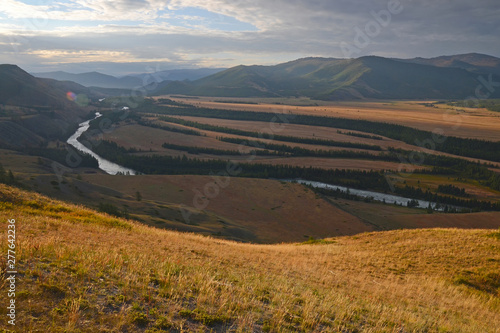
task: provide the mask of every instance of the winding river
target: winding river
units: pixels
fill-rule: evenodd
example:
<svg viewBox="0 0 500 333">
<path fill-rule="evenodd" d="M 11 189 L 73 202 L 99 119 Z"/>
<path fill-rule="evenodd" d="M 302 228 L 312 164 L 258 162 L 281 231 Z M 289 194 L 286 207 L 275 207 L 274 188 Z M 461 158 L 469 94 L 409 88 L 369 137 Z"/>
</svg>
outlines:
<svg viewBox="0 0 500 333">
<path fill-rule="evenodd" d="M 100 113 L 97 113 L 95 118 L 81 123 L 78 129 L 66 142 L 79 151 L 89 154 L 97 159 L 100 169 L 111 175 L 122 174 L 136 175 L 138 173 L 131 169 L 116 164 L 101 157 L 77 140 L 83 133 L 89 129 L 91 121 L 102 116 Z M 348 192 L 359 197 L 366 198 L 371 198 L 376 201 L 396 204 L 406 206 L 412 199 L 383 193 L 361 190 L 314 181 L 302 180 L 285 180 L 289 182 L 295 182 L 317 188 L 322 188 L 337 191 Z M 419 205 L 418 208 L 426 208 L 430 206 L 435 209 L 436 203 L 421 200 L 417 200 Z M 443 210 L 441 208 L 437 210 Z"/>
<path fill-rule="evenodd" d="M 136 171 L 121 166 L 105 159 L 96 154 L 80 142 L 79 143 L 78 139 L 83 133 L 89 129 L 91 121 L 98 118 L 103 115 L 99 113 L 96 113 L 96 117 L 87 121 L 80 123 L 79 127 L 75 133 L 67 140 L 68 145 L 69 144 L 79 151 L 83 152 L 92 156 L 98 161 L 99 168 L 105 172 L 112 175 L 121 174 L 136 175 Z"/>
</svg>

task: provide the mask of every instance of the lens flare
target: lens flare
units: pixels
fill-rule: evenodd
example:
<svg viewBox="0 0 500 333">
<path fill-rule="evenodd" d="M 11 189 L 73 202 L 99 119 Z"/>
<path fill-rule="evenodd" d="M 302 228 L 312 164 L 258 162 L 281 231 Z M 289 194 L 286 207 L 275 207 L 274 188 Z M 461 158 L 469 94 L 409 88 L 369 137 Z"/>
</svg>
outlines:
<svg viewBox="0 0 500 333">
<path fill-rule="evenodd" d="M 68 100 L 72 101 L 76 101 L 77 95 L 74 93 L 70 91 L 71 92 L 67 92 L 66 96 Z"/>
</svg>

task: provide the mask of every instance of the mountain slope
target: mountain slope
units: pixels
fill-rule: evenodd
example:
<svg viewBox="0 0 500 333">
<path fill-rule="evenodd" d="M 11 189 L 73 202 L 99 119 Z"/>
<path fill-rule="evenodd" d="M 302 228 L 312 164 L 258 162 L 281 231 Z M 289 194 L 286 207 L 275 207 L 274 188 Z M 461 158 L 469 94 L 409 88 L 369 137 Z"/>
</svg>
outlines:
<svg viewBox="0 0 500 333">
<path fill-rule="evenodd" d="M 76 94 L 84 94 L 92 98 L 93 94 L 89 89 L 73 82 L 62 82 L 49 79 L 35 78 L 20 68 L 14 65 L 0 65 L 0 104 L 6 107 L 8 117 L 0 118 L 0 128 L 9 128 L 0 133 L 0 145 L 20 148 L 28 146 L 39 146 L 43 138 L 48 139 L 59 138 L 76 125 L 90 111 L 83 106 L 72 101 L 68 100 L 67 93 L 71 91 Z"/>
<path fill-rule="evenodd" d="M 15 65 L 0 65 L 0 104 L 20 106 L 26 106 L 30 107 L 35 106 L 49 107 L 58 109 L 63 108 L 74 108 L 75 104 L 69 101 L 66 97 L 66 92 L 71 91 L 78 93 L 87 93 L 88 89 L 80 85 L 67 82 L 65 83 L 52 80 L 40 79 L 34 77 Z"/>
<path fill-rule="evenodd" d="M 460 99 L 475 95 L 475 90 L 478 84 L 477 75 L 482 69 L 473 64 L 464 67 L 438 66 L 431 63 L 421 63 L 371 56 L 353 59 L 306 58 L 274 66 L 237 66 L 193 82 L 174 82 L 158 90 L 155 95 L 174 93 L 179 94 L 209 96 L 242 97 L 304 96 L 317 99 L 349 99 L 368 98 L 391 99 Z M 495 61 L 475 60 L 477 64 L 495 64 Z M 500 90 L 495 92 L 495 96 L 500 96 Z"/>
<path fill-rule="evenodd" d="M 352 332 L 370 331 L 377 332 L 493 332 L 500 325 L 499 298 L 500 277 L 498 273 L 500 234 L 485 230 L 438 229 L 382 232 L 310 242 L 306 244 L 256 245 L 236 243 L 195 235 L 155 229 L 27 192 L 0 184 L 0 227 L 6 240 L 8 220 L 14 218 L 17 232 L 16 250 L 16 330 L 26 332 L 35 326 L 39 331 L 56 332 L 70 331 L 87 332 L 159 332 L 196 331 L 287 332 L 291 331 Z M 6 279 L 6 260 L 4 256 L 1 263 L 2 282 Z M 1 306 L 0 315 L 6 319 L 7 306 Z M 6 320 L 1 320 L 0 328 L 11 329 Z M 0 251 L 7 253 L 7 242 L 1 242 Z"/>
</svg>

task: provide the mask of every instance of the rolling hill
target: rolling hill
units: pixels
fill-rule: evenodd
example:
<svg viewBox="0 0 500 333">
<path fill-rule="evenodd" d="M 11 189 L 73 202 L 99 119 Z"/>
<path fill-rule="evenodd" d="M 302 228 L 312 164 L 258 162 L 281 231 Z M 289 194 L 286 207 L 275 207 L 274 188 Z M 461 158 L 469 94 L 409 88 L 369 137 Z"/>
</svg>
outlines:
<svg viewBox="0 0 500 333">
<path fill-rule="evenodd" d="M 244 244 L 191 234 L 160 230 L 0 184 L 0 224 L 2 237 L 6 240 L 9 223 L 16 227 L 16 330 L 20 332 L 36 331 L 57 332 L 192 332 L 196 331 L 233 332 L 481 332 L 495 332 L 500 323 L 499 300 L 500 277 L 498 273 L 500 234 L 489 230 L 465 230 L 447 229 L 403 230 L 362 234 L 293 244 L 263 245 Z M 6 256 L 0 259 L 0 274 L 4 282 L 7 277 Z M 13 329 L 7 320 L 1 320 L 0 330 Z M 6 254 L 10 243 L 1 242 L 0 251 Z M 0 315 L 6 319 L 7 306 L 1 306 Z M 6 293 L 7 284 L 3 282 L 2 289 Z"/>
<path fill-rule="evenodd" d="M 257 97 L 306 96 L 314 99 L 329 100 L 374 98 L 379 99 L 461 99 L 475 95 L 475 90 L 479 83 L 477 79 L 478 73 L 488 73 L 483 65 L 496 63 L 493 61 L 477 60 L 466 68 L 454 66 L 438 66 L 438 62 L 412 61 L 369 56 L 353 59 L 305 58 L 274 66 L 238 66 L 192 82 L 173 82 L 159 89 L 154 95 L 175 94 L 227 97 Z M 495 91 L 494 96 L 500 96 L 500 91 Z"/>
</svg>

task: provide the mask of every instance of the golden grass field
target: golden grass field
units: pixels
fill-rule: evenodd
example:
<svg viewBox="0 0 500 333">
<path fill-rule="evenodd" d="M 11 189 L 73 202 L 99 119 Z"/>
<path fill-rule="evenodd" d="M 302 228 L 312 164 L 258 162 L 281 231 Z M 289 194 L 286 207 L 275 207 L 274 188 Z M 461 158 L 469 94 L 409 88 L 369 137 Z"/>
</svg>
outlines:
<svg viewBox="0 0 500 333">
<path fill-rule="evenodd" d="M 369 120 L 395 123 L 429 131 L 439 128 L 443 130 L 445 135 L 450 136 L 500 141 L 500 113 L 483 109 L 453 107 L 443 104 L 438 104 L 436 108 L 425 107 L 422 101 L 390 101 L 325 102 L 318 106 L 301 106 L 268 104 L 265 99 L 254 99 L 260 104 L 247 104 L 214 102 L 214 98 L 206 98 L 200 97 L 195 99 L 183 98 L 171 98 L 179 102 L 187 103 L 202 107 L 261 112 L 289 112 L 297 114 L 306 114 Z M 287 99 L 284 103 L 290 103 Z"/>
<path fill-rule="evenodd" d="M 62 203 L 39 195 L 0 185 L 0 225 L 2 237 L 7 233 L 7 219 L 16 219 L 16 249 L 18 277 L 16 289 L 17 315 L 16 332 L 346 332 L 497 332 L 500 325 L 500 276 L 498 270 L 500 259 L 500 233 L 486 230 L 431 229 L 365 233 L 356 236 L 340 237 L 303 244 L 251 245 L 156 229 L 132 222 L 107 216 L 82 207 Z M 1 257 L 1 292 L 6 293 L 5 258 Z M 10 329 L 5 322 L 6 306 L 0 306 L 0 329 Z M 6 254 L 6 242 L 1 242 L 0 251 Z"/>
</svg>

